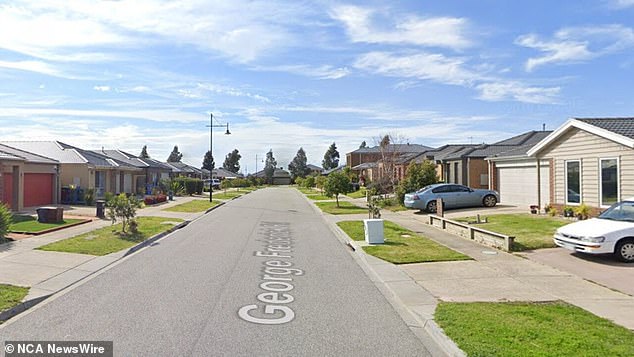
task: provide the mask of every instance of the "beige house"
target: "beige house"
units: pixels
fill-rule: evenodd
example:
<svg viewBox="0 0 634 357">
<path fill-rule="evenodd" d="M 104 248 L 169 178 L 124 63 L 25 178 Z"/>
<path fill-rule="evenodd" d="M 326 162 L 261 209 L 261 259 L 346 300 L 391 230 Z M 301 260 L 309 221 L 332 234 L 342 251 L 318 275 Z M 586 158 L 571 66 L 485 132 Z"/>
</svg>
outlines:
<svg viewBox="0 0 634 357">
<path fill-rule="evenodd" d="M 68 192 L 71 187 L 78 187 L 82 189 L 94 189 L 96 197 L 103 197 L 106 192 L 118 193 L 122 192 L 129 193 L 135 193 L 135 189 L 132 183 L 132 177 L 139 174 L 142 170 L 119 160 L 115 159 L 57 141 L 8 141 L 0 143 L 14 148 L 56 160 L 59 164 L 59 184 L 56 190 L 61 203 L 65 203 L 69 200 Z"/>
<path fill-rule="evenodd" d="M 599 211 L 620 200 L 634 196 L 634 118 L 588 118 L 584 119 L 572 118 L 526 153 L 536 160 L 548 161 L 550 184 L 550 202 L 538 202 L 541 207 L 549 203 L 560 209 L 564 206 L 577 206 L 583 203 Z M 536 177 L 537 183 L 536 188 L 540 188 L 541 175 L 539 168 Z M 537 198 L 542 195 L 537 192 Z"/>
</svg>

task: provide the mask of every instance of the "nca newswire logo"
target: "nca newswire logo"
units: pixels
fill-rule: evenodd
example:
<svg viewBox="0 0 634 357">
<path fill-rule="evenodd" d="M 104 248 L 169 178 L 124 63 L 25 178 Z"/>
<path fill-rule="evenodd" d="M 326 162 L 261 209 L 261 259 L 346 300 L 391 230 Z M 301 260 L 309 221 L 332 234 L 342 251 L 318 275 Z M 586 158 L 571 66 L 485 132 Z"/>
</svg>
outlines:
<svg viewBox="0 0 634 357">
<path fill-rule="evenodd" d="M 99 357 L 113 357 L 113 341 L 6 341 L 4 347 L 6 357 L 29 357 L 33 356 L 52 357 L 72 357 L 76 356 Z"/>
</svg>

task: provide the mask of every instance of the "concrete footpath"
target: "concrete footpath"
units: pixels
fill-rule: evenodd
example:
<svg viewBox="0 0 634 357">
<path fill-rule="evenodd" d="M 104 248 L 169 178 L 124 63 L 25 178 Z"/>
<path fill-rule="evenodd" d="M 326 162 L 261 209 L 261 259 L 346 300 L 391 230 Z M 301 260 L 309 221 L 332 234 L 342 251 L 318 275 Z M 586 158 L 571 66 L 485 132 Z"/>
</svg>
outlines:
<svg viewBox="0 0 634 357">
<path fill-rule="evenodd" d="M 395 213 L 383 210 L 382 217 L 457 251 L 470 256 L 473 260 L 463 261 L 394 265 L 364 254 L 367 262 L 379 278 L 384 282 L 409 310 L 422 320 L 427 322 L 432 320 L 437 301 L 461 302 L 550 301 L 561 300 L 580 307 L 598 316 L 605 318 L 634 331 L 634 297 L 624 293 L 601 286 L 572 274 L 521 256 L 496 250 L 445 232 L 426 224 L 426 215 L 417 215 L 409 211 Z M 337 221 L 368 218 L 366 215 L 333 216 L 323 215 L 334 226 Z M 364 246 L 366 242 L 350 242 L 357 248 Z"/>
<path fill-rule="evenodd" d="M 29 293 L 24 300 L 28 304 L 22 308 L 30 307 L 28 302 L 36 303 L 49 296 L 89 276 L 122 258 L 128 253 L 128 249 L 103 256 L 37 250 L 36 248 L 111 225 L 109 220 L 97 219 L 92 222 L 61 230 L 18 240 L 0 245 L 0 283 L 30 287 Z M 137 216 L 147 216 L 166 217 L 166 222 L 173 218 L 179 218 L 185 221 L 191 221 L 203 215 L 206 212 L 192 213 L 169 212 L 164 209 L 196 199 L 192 197 L 177 197 L 175 201 L 148 207 L 137 211 Z M 95 207 L 74 207 L 68 210 L 68 215 L 94 217 Z M 3 315 L 12 316 L 11 312 Z"/>
</svg>

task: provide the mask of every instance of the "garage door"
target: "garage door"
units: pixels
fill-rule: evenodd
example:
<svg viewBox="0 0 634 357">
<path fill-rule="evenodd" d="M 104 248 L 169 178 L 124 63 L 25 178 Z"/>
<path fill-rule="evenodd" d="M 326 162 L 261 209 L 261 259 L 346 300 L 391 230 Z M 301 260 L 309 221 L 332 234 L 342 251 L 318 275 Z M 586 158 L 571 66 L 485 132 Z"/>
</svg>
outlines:
<svg viewBox="0 0 634 357">
<path fill-rule="evenodd" d="M 28 173 L 24 175 L 24 207 L 31 207 L 51 204 L 53 200 L 53 174 L 42 174 Z"/>
<path fill-rule="evenodd" d="M 527 207 L 538 203 L 537 196 L 537 172 L 536 167 L 507 167 L 505 168 L 498 168 L 498 189 L 500 196 L 500 203 L 510 205 Z M 541 185 L 542 207 L 549 202 L 549 167 L 542 167 L 541 172 Z"/>
</svg>

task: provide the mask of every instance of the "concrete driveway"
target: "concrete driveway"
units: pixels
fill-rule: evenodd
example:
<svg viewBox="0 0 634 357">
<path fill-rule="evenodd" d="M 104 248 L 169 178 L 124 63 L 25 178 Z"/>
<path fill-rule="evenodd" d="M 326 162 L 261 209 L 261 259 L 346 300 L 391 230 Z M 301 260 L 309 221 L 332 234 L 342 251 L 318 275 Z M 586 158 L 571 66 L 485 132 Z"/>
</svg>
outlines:
<svg viewBox="0 0 634 357">
<path fill-rule="evenodd" d="M 521 253 L 521 255 L 531 260 L 550 266 L 604 286 L 634 296 L 634 264 L 629 264 L 620 262 L 610 255 L 593 255 L 577 253 L 560 248 L 550 248 Z"/>
</svg>

